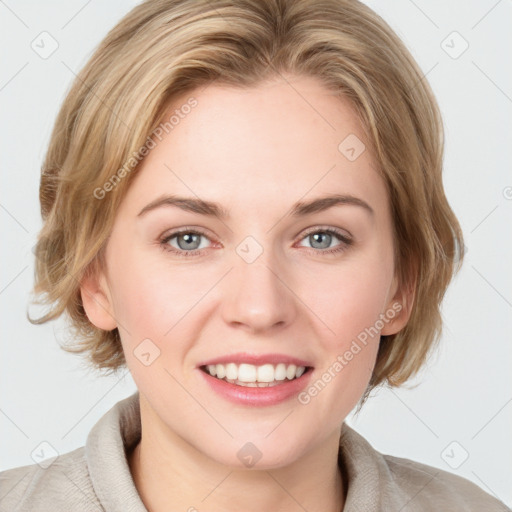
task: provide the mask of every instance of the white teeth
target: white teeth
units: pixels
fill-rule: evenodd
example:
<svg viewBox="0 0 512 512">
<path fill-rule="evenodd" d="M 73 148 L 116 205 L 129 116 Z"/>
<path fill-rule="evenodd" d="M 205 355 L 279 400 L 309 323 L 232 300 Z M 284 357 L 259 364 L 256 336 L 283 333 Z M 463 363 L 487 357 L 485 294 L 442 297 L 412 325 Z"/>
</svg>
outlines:
<svg viewBox="0 0 512 512">
<path fill-rule="evenodd" d="M 217 364 L 216 367 L 216 377 L 220 379 L 224 378 L 226 375 L 226 370 L 224 365 Z"/>
<path fill-rule="evenodd" d="M 280 381 L 289 380 L 298 378 L 304 374 L 306 367 L 292 364 L 288 365 L 281 363 L 276 365 L 266 364 L 259 366 L 244 363 L 239 365 L 232 363 L 227 364 L 207 365 L 206 370 L 210 375 L 229 382 L 250 387 L 265 387 L 276 384 Z"/>
<path fill-rule="evenodd" d="M 272 364 L 266 364 L 257 368 L 257 380 L 262 383 L 264 382 L 268 383 L 274 381 L 274 368 Z"/>
<path fill-rule="evenodd" d="M 238 378 L 240 381 L 249 383 L 256 382 L 257 378 L 257 373 L 256 366 L 249 364 L 240 364 L 238 367 L 238 377 L 234 377 L 235 379 Z M 236 366 L 234 363 L 233 365 L 236 370 Z"/>
<path fill-rule="evenodd" d="M 290 380 L 295 378 L 296 369 L 297 369 L 296 365 L 292 365 L 289 365 L 286 370 L 286 377 Z"/>
<path fill-rule="evenodd" d="M 225 366 L 226 369 L 225 374 L 227 379 L 231 379 L 236 380 L 238 375 L 238 372 L 236 364 L 232 363 L 230 363 Z"/>
<path fill-rule="evenodd" d="M 238 380 L 235 380 L 223 379 L 232 384 L 234 384 L 244 387 L 272 387 L 279 384 L 276 380 L 270 383 L 261 382 L 249 383 L 245 383 Z"/>
<path fill-rule="evenodd" d="M 275 374 L 274 379 L 280 381 L 285 380 L 286 376 L 286 365 L 282 363 L 281 363 L 276 366 L 275 370 Z"/>
</svg>

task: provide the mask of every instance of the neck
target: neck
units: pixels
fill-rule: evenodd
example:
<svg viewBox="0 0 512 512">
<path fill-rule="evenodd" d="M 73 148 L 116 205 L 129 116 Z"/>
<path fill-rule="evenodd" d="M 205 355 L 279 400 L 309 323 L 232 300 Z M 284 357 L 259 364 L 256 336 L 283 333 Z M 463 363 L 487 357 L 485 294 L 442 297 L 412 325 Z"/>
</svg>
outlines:
<svg viewBox="0 0 512 512">
<path fill-rule="evenodd" d="M 273 469 L 241 469 L 220 464 L 196 450 L 180 437 L 164 436 L 152 423 L 145 425 L 143 420 L 141 440 L 127 456 L 134 483 L 148 511 L 157 512 L 176 510 L 195 512 L 207 509 L 211 512 L 243 510 L 248 512 L 265 510 L 282 511 L 298 510 L 339 512 L 343 510 L 344 498 L 346 490 L 338 463 L 339 431 L 334 432 L 323 444 L 287 466 Z"/>
</svg>

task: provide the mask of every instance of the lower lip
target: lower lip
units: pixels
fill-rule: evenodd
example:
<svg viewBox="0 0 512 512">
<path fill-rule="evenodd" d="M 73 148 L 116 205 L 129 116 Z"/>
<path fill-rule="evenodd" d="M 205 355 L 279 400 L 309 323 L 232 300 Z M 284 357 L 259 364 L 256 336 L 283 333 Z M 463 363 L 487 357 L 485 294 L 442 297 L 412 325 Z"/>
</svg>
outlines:
<svg viewBox="0 0 512 512">
<path fill-rule="evenodd" d="M 280 403 L 290 399 L 302 391 L 307 386 L 313 369 L 310 369 L 300 377 L 292 380 L 285 380 L 282 384 L 278 384 L 270 387 L 253 387 L 239 386 L 213 377 L 203 370 L 199 369 L 211 389 L 226 399 L 234 403 L 252 406 L 268 406 Z"/>
</svg>

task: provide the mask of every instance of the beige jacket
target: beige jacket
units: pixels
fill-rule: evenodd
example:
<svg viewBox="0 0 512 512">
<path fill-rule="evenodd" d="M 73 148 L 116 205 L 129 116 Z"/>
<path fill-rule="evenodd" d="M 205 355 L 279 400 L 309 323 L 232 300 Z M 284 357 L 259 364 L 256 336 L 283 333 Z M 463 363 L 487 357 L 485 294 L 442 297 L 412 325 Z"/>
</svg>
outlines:
<svg viewBox="0 0 512 512">
<path fill-rule="evenodd" d="M 37 464 L 15 468 L 0 473 L 0 512 L 91 512 L 95 511 L 118 512 L 147 512 L 134 485 L 125 454 L 140 438 L 140 423 L 139 394 L 137 393 L 119 402 L 98 421 L 89 434 L 85 446 L 39 464 L 49 466 L 44 469 Z M 453 474 L 416 462 L 379 453 L 360 435 L 344 423 L 341 436 L 339 458 L 343 462 L 348 479 L 348 492 L 343 512 L 410 512 L 423 511 L 448 512 L 455 511 L 498 512 L 511 511 L 506 506 L 469 481 Z"/>
</svg>

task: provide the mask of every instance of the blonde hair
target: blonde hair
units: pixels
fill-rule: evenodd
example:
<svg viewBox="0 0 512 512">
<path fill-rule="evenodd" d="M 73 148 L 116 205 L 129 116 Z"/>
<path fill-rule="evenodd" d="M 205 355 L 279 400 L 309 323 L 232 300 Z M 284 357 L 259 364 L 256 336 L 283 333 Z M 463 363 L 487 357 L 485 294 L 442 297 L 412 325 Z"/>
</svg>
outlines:
<svg viewBox="0 0 512 512">
<path fill-rule="evenodd" d="M 94 368 L 115 371 L 126 363 L 117 329 L 108 332 L 94 327 L 85 314 L 80 293 L 80 280 L 103 266 L 103 254 L 117 209 L 133 179 L 144 148 L 174 98 L 211 82 L 238 87 L 251 87 L 284 73 L 313 77 L 351 102 L 362 124 L 369 145 L 388 188 L 394 226 L 397 272 L 401 285 L 414 291 L 415 298 L 409 323 L 398 334 L 381 337 L 377 359 L 368 390 L 383 382 L 396 387 L 418 372 L 439 337 L 441 325 L 440 304 L 447 287 L 462 258 L 463 241 L 460 227 L 445 197 L 442 184 L 443 128 L 438 106 L 426 79 L 403 43 L 377 14 L 356 0 L 147 0 L 133 9 L 110 31 L 72 84 L 57 117 L 42 170 L 40 188 L 41 211 L 44 222 L 36 248 L 35 294 L 45 294 L 38 302 L 53 306 L 46 314 L 32 323 L 43 323 L 68 313 L 75 341 L 62 349 L 87 355 Z"/>
</svg>

